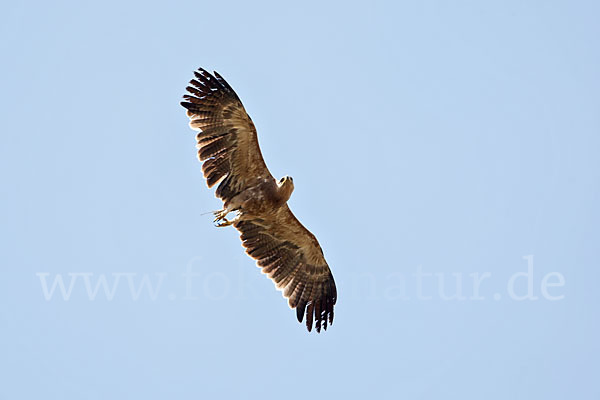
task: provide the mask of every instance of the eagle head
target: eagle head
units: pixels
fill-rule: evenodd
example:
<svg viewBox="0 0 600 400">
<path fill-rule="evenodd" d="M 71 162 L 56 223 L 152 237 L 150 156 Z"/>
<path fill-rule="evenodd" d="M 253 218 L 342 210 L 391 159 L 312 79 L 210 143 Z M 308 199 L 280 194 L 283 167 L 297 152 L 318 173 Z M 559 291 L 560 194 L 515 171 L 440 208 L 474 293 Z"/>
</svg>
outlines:
<svg viewBox="0 0 600 400">
<path fill-rule="evenodd" d="M 290 197 L 294 189 L 293 178 L 289 176 L 283 176 L 278 182 L 278 190 L 281 197 L 282 197 L 284 201 L 287 201 Z"/>
</svg>

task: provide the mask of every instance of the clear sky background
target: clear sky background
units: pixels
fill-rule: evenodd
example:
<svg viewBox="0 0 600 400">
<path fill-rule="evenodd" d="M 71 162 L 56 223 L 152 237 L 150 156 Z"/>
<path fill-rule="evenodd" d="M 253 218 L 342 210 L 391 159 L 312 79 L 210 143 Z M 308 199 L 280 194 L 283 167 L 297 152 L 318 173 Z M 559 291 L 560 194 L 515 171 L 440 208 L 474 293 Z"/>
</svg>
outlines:
<svg viewBox="0 0 600 400">
<path fill-rule="evenodd" d="M 0 5 L 0 164 L 1 277 L 0 282 L 0 399 L 304 399 L 308 398 L 381 399 L 600 399 L 599 291 L 600 187 L 600 5 L 593 1 L 236 2 L 21 2 Z M 242 251 L 235 229 L 215 229 L 206 213 L 221 206 L 205 185 L 195 153 L 194 134 L 179 103 L 193 70 L 199 66 L 220 72 L 236 90 L 256 124 L 265 159 L 274 176 L 293 175 L 296 189 L 289 203 L 298 218 L 318 237 L 335 277 L 339 295 L 334 325 L 324 334 L 307 333 L 285 301 Z M 95 285 L 106 278 L 108 293 Z M 476 294 L 473 280 L 481 280 Z"/>
</svg>

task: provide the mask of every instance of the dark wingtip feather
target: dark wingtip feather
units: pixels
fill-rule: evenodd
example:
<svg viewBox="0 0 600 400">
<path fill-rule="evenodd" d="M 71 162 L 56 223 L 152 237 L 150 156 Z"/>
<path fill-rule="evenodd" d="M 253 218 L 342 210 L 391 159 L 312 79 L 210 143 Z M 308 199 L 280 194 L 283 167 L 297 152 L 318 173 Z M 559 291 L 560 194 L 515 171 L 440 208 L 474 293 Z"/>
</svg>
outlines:
<svg viewBox="0 0 600 400">
<path fill-rule="evenodd" d="M 321 330 L 321 320 L 322 316 L 321 311 L 321 302 L 318 300 L 316 300 L 314 309 L 315 319 L 316 330 L 319 334 Z"/>
<path fill-rule="evenodd" d="M 328 321 L 329 305 L 329 300 L 327 297 L 323 299 L 323 307 L 324 311 L 323 320 L 323 329 L 326 330 L 327 330 Z"/>
<path fill-rule="evenodd" d="M 301 303 L 297 306 L 296 310 L 298 322 L 300 323 L 303 321 L 306 305 L 306 303 Z"/>
<path fill-rule="evenodd" d="M 314 303 L 310 302 L 307 307 L 306 312 L 306 325 L 309 332 L 311 332 L 313 325 L 314 307 Z"/>
<path fill-rule="evenodd" d="M 237 100 L 241 102 L 241 101 L 233 89 L 221 75 L 216 71 L 214 71 L 214 75 L 219 83 L 233 94 Z"/>
</svg>

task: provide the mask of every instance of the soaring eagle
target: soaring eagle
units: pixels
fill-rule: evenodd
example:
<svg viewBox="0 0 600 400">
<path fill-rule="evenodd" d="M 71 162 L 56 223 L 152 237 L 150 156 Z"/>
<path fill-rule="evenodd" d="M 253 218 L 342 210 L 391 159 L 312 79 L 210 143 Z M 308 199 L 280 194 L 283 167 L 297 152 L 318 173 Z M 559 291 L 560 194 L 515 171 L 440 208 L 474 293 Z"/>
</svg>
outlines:
<svg viewBox="0 0 600 400">
<path fill-rule="evenodd" d="M 237 95 L 227 82 L 216 72 L 212 75 L 201 68 L 194 72 L 195 79 L 191 80 L 181 105 L 186 108 L 190 127 L 198 132 L 197 137 L 198 156 L 209 189 L 218 184 L 215 195 L 223 201 L 223 209 L 214 212 L 216 226 L 221 227 L 232 225 L 240 232 L 242 244 L 249 256 L 256 260 L 257 264 L 283 294 L 291 308 L 296 308 L 297 318 L 301 323 L 305 315 L 307 328 L 310 332 L 314 324 L 317 332 L 333 323 L 334 311 L 337 295 L 334 279 L 316 237 L 300 223 L 288 207 L 287 202 L 294 188 L 293 178 L 286 176 L 277 181 L 268 170 L 260 150 L 255 127 Z M 235 218 L 229 221 L 227 217 L 230 212 L 236 212 Z"/>
</svg>

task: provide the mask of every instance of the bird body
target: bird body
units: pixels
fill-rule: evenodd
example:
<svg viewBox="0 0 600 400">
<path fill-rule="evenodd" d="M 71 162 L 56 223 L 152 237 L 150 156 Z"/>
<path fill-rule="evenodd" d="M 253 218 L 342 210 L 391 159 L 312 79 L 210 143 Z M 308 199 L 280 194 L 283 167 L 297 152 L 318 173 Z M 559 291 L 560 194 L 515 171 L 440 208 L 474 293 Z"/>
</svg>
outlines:
<svg viewBox="0 0 600 400">
<path fill-rule="evenodd" d="M 294 189 L 293 179 L 288 176 L 276 181 L 267 168 L 260 150 L 255 127 L 237 95 L 225 80 L 216 71 L 213 75 L 200 68 L 188 87 L 182 104 L 187 110 L 191 128 L 199 131 L 197 137 L 198 159 L 203 162 L 202 169 L 209 188 L 218 184 L 215 195 L 223 201 L 223 209 L 215 212 L 215 221 L 218 227 L 233 225 L 240 233 L 240 237 L 247 253 L 252 257 L 288 300 L 289 307 L 295 308 L 299 323 L 306 317 L 307 330 L 311 331 L 313 324 L 318 332 L 333 322 L 333 310 L 338 296 L 334 280 L 321 248 L 315 236 L 302 225 L 288 207 L 287 203 Z M 226 216 L 234 211 L 237 215 L 230 221 Z"/>
<path fill-rule="evenodd" d="M 224 209 L 214 213 L 218 216 L 224 215 L 216 219 L 219 221 L 225 221 L 217 226 L 228 226 L 236 221 L 226 221 L 225 216 L 231 212 L 237 210 L 242 211 L 244 215 L 242 218 L 242 213 L 238 213 L 238 219 L 245 218 L 250 215 L 258 216 L 263 215 L 267 212 L 277 209 L 285 204 L 290 198 L 294 188 L 292 178 L 285 177 L 279 182 L 269 178 L 257 179 L 253 182 L 249 182 L 248 187 L 231 199 L 224 202 Z"/>
</svg>

